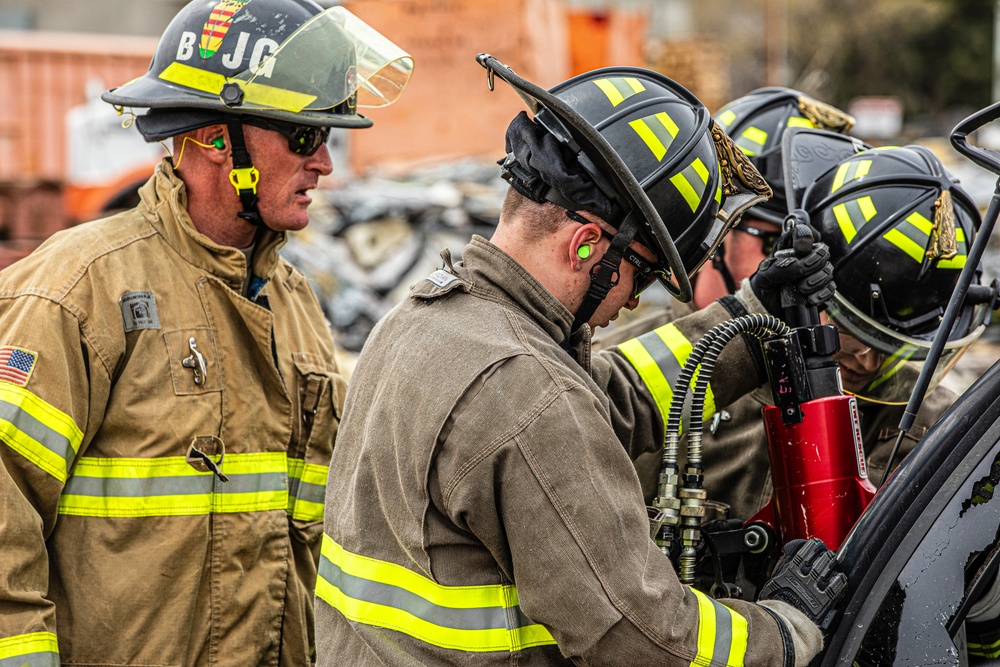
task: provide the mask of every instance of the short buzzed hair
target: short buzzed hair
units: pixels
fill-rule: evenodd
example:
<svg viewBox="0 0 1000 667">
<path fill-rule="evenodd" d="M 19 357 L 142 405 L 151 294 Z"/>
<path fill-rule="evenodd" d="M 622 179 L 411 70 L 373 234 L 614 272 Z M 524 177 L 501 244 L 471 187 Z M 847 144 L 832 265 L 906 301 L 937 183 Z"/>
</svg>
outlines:
<svg viewBox="0 0 1000 667">
<path fill-rule="evenodd" d="M 509 188 L 501 209 L 500 220 L 502 225 L 513 225 L 517 226 L 522 237 L 526 240 L 536 240 L 541 239 L 554 233 L 567 224 L 572 222 L 566 214 L 566 210 L 550 202 L 540 203 L 533 201 L 513 188 Z"/>
</svg>

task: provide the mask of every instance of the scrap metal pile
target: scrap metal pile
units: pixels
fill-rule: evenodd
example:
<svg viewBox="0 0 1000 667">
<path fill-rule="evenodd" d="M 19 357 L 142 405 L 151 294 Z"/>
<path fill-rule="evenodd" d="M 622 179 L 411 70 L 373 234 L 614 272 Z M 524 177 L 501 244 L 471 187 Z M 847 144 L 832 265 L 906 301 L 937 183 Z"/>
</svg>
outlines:
<svg viewBox="0 0 1000 667">
<path fill-rule="evenodd" d="M 402 177 L 377 176 L 347 181 L 339 188 L 314 191 L 308 228 L 291 236 L 281 253 L 308 277 L 333 328 L 336 342 L 346 350 L 358 352 L 377 320 L 407 295 L 410 286 L 443 265 L 439 251 L 448 247 L 456 261 L 473 234 L 490 237 L 498 221 L 500 208 L 507 186 L 493 162 L 455 162 L 413 171 Z"/>
</svg>

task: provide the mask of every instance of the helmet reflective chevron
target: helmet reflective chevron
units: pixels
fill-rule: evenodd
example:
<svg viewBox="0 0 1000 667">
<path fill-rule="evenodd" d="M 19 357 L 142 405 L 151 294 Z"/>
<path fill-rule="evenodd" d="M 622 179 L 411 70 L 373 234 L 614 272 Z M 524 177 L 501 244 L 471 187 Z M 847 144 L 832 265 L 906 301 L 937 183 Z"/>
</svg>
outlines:
<svg viewBox="0 0 1000 667">
<path fill-rule="evenodd" d="M 815 100 L 796 90 L 778 87 L 769 87 L 755 90 L 727 104 L 714 115 L 715 120 L 723 127 L 737 145 L 750 159 L 774 191 L 772 198 L 755 206 L 747 215 L 780 224 L 788 213 L 784 190 L 781 148 L 782 139 L 787 129 L 796 127 L 815 128 L 845 133 L 854 125 L 854 119 L 838 109 Z"/>
<path fill-rule="evenodd" d="M 671 272 L 662 282 L 681 300 L 691 299 L 690 276 L 703 264 L 745 208 L 771 194 L 759 174 L 713 121 L 702 103 L 683 87 L 659 73 L 632 67 L 606 68 L 579 75 L 546 91 L 524 80 L 494 58 L 482 54 L 477 58 L 492 76 L 500 77 L 516 90 L 531 110 L 537 130 L 552 136 L 559 148 L 555 159 L 535 160 L 520 145 L 517 118 L 508 132 L 508 157 L 503 161 L 504 175 L 516 189 L 538 201 L 550 201 L 571 210 L 589 210 L 617 228 L 616 240 L 625 245 L 637 238 L 657 253 Z M 604 294 L 587 295 L 594 309 Z M 583 177 L 584 188 L 577 185 L 576 175 Z M 613 253 L 613 243 L 610 262 L 621 261 Z"/>
</svg>

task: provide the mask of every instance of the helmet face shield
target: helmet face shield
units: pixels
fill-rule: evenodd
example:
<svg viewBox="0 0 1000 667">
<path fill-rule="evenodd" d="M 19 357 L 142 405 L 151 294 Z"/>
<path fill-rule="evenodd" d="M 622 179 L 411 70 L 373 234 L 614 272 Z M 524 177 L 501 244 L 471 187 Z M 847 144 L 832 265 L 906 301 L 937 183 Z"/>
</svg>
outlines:
<svg viewBox="0 0 1000 667">
<path fill-rule="evenodd" d="M 303 110 L 330 110 L 346 102 L 356 94 L 358 107 L 379 107 L 391 104 L 399 97 L 412 75 L 413 60 L 407 53 L 342 7 L 333 7 L 317 15 L 305 23 L 273 52 L 255 66 L 237 74 L 234 78 L 243 83 L 248 108 L 257 106 L 295 112 Z M 274 91 L 276 81 L 281 89 Z"/>
<path fill-rule="evenodd" d="M 917 376 L 916 372 L 900 372 L 906 364 L 912 363 L 917 370 L 928 356 L 933 340 L 933 334 L 923 337 L 908 336 L 892 329 L 872 319 L 856 308 L 841 293 L 836 293 L 828 306 L 827 313 L 840 332 L 849 336 L 876 355 L 879 362 L 878 369 L 862 392 L 853 392 L 864 398 L 878 396 L 878 400 L 906 403 Z M 964 309 L 947 342 L 933 374 L 928 390 L 932 390 L 985 330 L 990 313 L 989 304 L 981 303 Z"/>
<path fill-rule="evenodd" d="M 323 10 L 307 0 L 196 0 L 184 8 L 165 31 L 146 75 L 102 95 L 103 100 L 120 107 L 209 110 L 230 114 L 249 114 L 308 125 L 354 127 L 366 127 L 372 123 L 355 112 L 358 106 L 378 107 L 393 103 L 408 83 L 413 67 L 412 57 L 341 6 Z"/>
</svg>

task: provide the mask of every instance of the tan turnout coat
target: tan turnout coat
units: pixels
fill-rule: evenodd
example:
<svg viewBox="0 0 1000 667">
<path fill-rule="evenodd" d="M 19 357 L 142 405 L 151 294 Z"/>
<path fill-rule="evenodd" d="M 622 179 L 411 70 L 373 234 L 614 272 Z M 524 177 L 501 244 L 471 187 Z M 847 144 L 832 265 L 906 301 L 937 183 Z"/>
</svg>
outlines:
<svg viewBox="0 0 1000 667">
<path fill-rule="evenodd" d="M 186 189 L 165 161 L 142 190 L 138 208 L 56 234 L 31 256 L 0 273 L 0 348 L 12 349 L 31 374 L 0 381 L 0 659 L 17 657 L 31 665 L 59 665 L 84 665 L 189 666 L 200 665 L 306 665 L 312 658 L 312 599 L 322 520 L 323 490 L 345 384 L 337 372 L 329 328 L 305 277 L 277 255 L 285 235 L 267 231 L 257 240 L 252 273 L 266 281 L 252 301 L 241 294 L 247 263 L 241 251 L 218 246 L 195 230 L 185 209 Z M 219 467 L 221 475 L 213 474 L 198 449 Z"/>
</svg>

